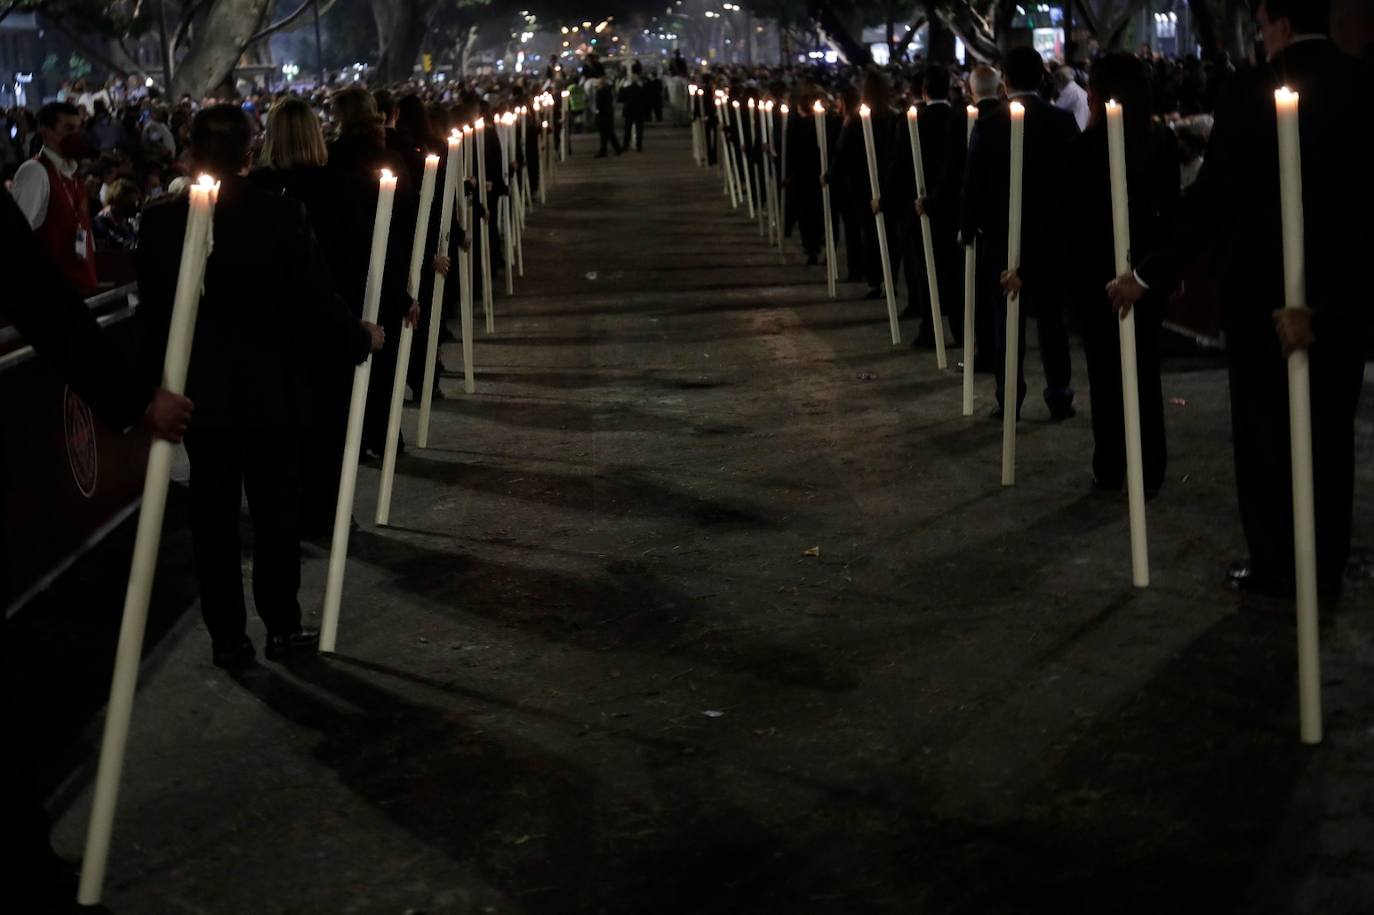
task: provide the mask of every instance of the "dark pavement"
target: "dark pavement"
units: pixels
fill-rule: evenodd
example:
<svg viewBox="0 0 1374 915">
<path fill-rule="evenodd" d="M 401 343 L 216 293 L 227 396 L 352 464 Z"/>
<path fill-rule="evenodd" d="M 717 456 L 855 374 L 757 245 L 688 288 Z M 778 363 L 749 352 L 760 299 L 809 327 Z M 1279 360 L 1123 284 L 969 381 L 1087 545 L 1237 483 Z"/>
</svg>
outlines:
<svg viewBox="0 0 1374 915">
<path fill-rule="evenodd" d="M 233 679 L 212 667 L 198 612 L 185 612 L 146 659 L 110 863 L 107 902 L 117 913 L 947 913 L 1374 912 L 1374 397 L 1362 402 L 1356 540 L 1359 566 L 1322 630 L 1327 742 L 1316 749 L 1298 744 L 1292 607 L 1231 595 L 1219 585 L 1226 563 L 1244 551 L 1233 494 L 1224 367 L 1211 357 L 1173 358 L 1165 380 L 1171 460 L 1167 484 L 1149 507 L 1153 587 L 1132 591 L 1125 499 L 1090 494 L 1086 374 L 1076 345 L 1079 418 L 1055 425 L 1033 395 L 1021 426 L 1017 488 L 999 487 L 1000 425 L 987 419 L 992 379 L 979 376 L 978 417 L 961 418 L 958 373 L 938 373 L 932 352 L 890 347 L 883 304 L 826 297 L 823 269 L 782 263 L 744 216 L 729 209 L 716 174 L 690 165 L 686 130 L 649 130 L 644 154 L 593 162 L 587 137 L 527 229 L 526 274 L 513 300 L 497 295 L 496 335 L 477 338 L 477 395 L 464 397 L 455 345 L 428 450 L 400 458 L 390 529 L 372 526 L 378 469 L 362 469 L 337 656 L 287 668 L 265 664 Z M 90 752 L 53 796 L 60 849 L 79 855 L 95 765 Z M 301 602 L 317 614 L 327 559 L 308 547 Z"/>
</svg>

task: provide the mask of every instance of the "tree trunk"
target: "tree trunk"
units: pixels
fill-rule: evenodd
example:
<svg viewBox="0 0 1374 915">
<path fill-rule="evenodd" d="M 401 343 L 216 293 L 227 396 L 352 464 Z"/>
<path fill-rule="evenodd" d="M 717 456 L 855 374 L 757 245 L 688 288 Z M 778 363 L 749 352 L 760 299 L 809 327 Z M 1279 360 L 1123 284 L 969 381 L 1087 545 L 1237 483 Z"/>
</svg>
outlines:
<svg viewBox="0 0 1374 915">
<path fill-rule="evenodd" d="M 410 80 L 434 6 L 433 0 L 371 0 L 371 6 L 378 31 L 379 55 L 377 70 L 379 80 L 387 83 Z"/>
<path fill-rule="evenodd" d="M 200 98 L 216 90 L 230 78 L 246 47 L 272 0 L 218 0 L 209 9 L 194 42 L 189 43 L 189 52 L 177 65 L 170 87 L 173 99 L 187 93 L 194 98 Z"/>
<path fill-rule="evenodd" d="M 999 36 L 995 35 L 989 22 L 973 8 L 967 0 L 952 0 L 948 5 L 948 25 L 955 35 L 962 40 L 969 54 L 982 62 L 994 62 L 1000 60 L 1002 53 L 999 47 Z"/>
<path fill-rule="evenodd" d="M 852 30 L 846 24 L 830 0 L 810 0 L 809 9 L 818 30 L 824 38 L 847 63 L 857 66 L 864 66 L 872 62 L 870 53 L 862 41 L 862 22 L 858 23 L 859 40 L 854 39 Z"/>
</svg>

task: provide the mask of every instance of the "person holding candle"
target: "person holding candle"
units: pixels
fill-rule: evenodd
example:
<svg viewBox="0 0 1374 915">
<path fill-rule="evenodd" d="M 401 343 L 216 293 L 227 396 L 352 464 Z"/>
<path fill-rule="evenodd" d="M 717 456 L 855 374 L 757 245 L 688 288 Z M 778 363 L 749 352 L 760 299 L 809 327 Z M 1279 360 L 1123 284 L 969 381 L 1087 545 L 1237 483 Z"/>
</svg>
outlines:
<svg viewBox="0 0 1374 915">
<path fill-rule="evenodd" d="M 848 203 L 856 237 L 850 242 L 850 222 L 845 223 L 847 245 L 852 259 L 855 255 L 855 241 L 861 258 L 858 264 L 869 287 L 864 299 L 882 299 L 885 294 L 876 225 L 873 214 L 881 202 L 873 196 L 867 165 L 867 157 L 858 104 L 848 112 L 834 149 L 832 172 L 838 172 L 843 179 L 841 195 Z M 882 73 L 872 72 L 865 79 L 862 98 L 869 107 L 878 173 L 883 173 L 896 145 L 894 135 L 898 127 L 898 119 L 891 106 L 891 88 L 887 79 Z M 887 230 L 890 249 L 896 251 L 895 226 L 888 224 Z M 851 274 L 855 265 L 851 260 Z"/>
<path fill-rule="evenodd" d="M 958 119 L 965 132 L 962 136 L 956 136 L 957 130 L 951 130 L 950 143 L 958 146 L 947 155 L 945 173 L 941 180 L 944 194 L 949 196 L 957 227 L 964 223 L 962 187 L 966 169 L 970 138 L 967 119 L 972 115 L 975 123 L 985 117 L 995 117 L 1006 110 L 1006 104 L 1000 95 L 1002 87 L 1001 74 L 990 66 L 980 65 L 969 74 L 969 89 L 975 104 L 973 114 L 967 111 Z M 999 283 L 999 258 L 978 257 L 976 261 L 974 324 L 974 340 L 975 344 L 974 369 L 976 373 L 993 374 L 997 372 L 997 318 L 1002 295 Z M 976 238 L 964 238 L 961 230 L 957 229 L 960 243 L 966 247 L 975 242 Z"/>
<path fill-rule="evenodd" d="M 378 194 L 377 177 L 381 169 L 389 169 L 398 179 L 392 219 L 399 225 L 413 225 L 417 198 L 405 158 L 387 147 L 387 135 L 374 96 L 358 86 L 336 91 L 329 99 L 337 135 L 328 148 L 328 168 L 335 173 L 346 191 L 349 210 L 347 238 L 351 243 L 349 275 L 341 281 L 347 288 L 358 290 L 349 301 L 360 318 L 369 259 L 370 234 Z M 422 311 L 406 290 L 406 266 L 409 262 L 412 237 L 407 232 L 391 232 L 388 236 L 387 264 L 392 268 L 385 271 L 378 322 L 385 329 L 389 344 L 373 359 L 362 443 L 364 454 L 383 455 L 390 408 L 390 396 L 402 321 L 417 322 Z"/>
<path fill-rule="evenodd" d="M 1007 239 L 1010 192 L 1011 114 L 1004 109 L 980 117 L 971 136 L 963 189 L 962 238 L 979 240 L 979 261 L 996 267 L 1003 291 L 1021 290 L 1021 324 L 1030 310 L 1036 312 L 1041 358 L 1046 377 L 1044 397 L 1052 419 L 1058 421 L 1074 416 L 1069 345 L 1062 310 L 1062 288 L 1055 245 L 1061 234 L 1062 200 L 1069 150 L 1078 129 L 1072 114 L 1053 107 L 1036 94 L 1045 77 L 1045 64 L 1036 50 L 1022 46 L 1007 53 L 1005 75 L 1010 99 L 1024 106 L 1024 188 L 1021 202 L 1022 254 L 1020 270 L 1007 272 Z M 1001 418 L 1004 405 L 1006 298 L 999 295 L 997 319 L 997 406 L 992 415 Z M 1019 335 L 1020 353 L 1015 401 L 1018 418 L 1025 395 L 1024 362 L 1026 339 L 1024 327 Z"/>
<path fill-rule="evenodd" d="M 814 105 L 820 97 L 818 93 L 808 92 L 797 95 L 797 103 L 791 107 L 787 128 L 788 157 L 786 174 L 782 175 L 783 191 L 787 198 L 787 221 L 795 220 L 809 267 L 818 265 L 824 242 L 823 204 L 820 180 L 821 163 L 816 118 L 825 119 L 825 113 L 815 114 Z"/>
<path fill-rule="evenodd" d="M 1237 590 L 1290 597 L 1294 594 L 1294 559 L 1286 353 L 1307 349 L 1309 361 L 1318 588 L 1326 602 L 1339 598 L 1350 550 L 1355 460 L 1354 425 L 1364 374 L 1364 347 L 1370 324 L 1365 265 L 1374 242 L 1369 213 L 1374 197 L 1374 128 L 1359 112 L 1374 85 L 1368 65 L 1344 54 L 1330 41 L 1328 4 L 1306 0 L 1263 0 L 1255 14 L 1269 65 L 1235 75 L 1217 110 L 1203 166 L 1171 232 L 1173 243 L 1113 282 L 1109 292 L 1118 307 L 1133 306 L 1153 290 L 1173 290 L 1185 268 L 1211 243 L 1216 246 L 1229 374 L 1237 497 L 1249 556 L 1232 564 L 1225 578 Z M 1276 90 L 1285 86 L 1298 95 L 1308 306 L 1285 309 Z"/>
<path fill-rule="evenodd" d="M 8 279 L 4 297 L 0 301 L 0 317 L 12 322 L 45 363 L 57 371 L 109 428 L 121 430 L 140 428 L 167 442 L 181 442 L 191 423 L 195 404 L 189 399 L 154 386 L 112 346 L 79 293 L 59 265 L 45 251 L 40 237 L 32 231 L 25 214 L 10 194 L 0 193 L 0 272 Z M 10 691 L 9 659 L 24 647 L 0 638 L 0 675 L 6 685 L 2 729 L 7 748 L 0 766 L 0 795 L 6 874 L 3 897 L 13 910 L 28 912 L 66 911 L 75 895 L 76 882 L 71 863 L 57 855 L 50 845 L 50 822 L 43 806 L 33 762 L 26 758 L 32 707 Z M 0 522 L 0 578 L 5 574 L 4 526 Z M 0 471 L 0 489 L 7 477 Z M 0 491 L 0 507 L 6 504 Z"/>
<path fill-rule="evenodd" d="M 219 104 L 199 111 L 191 127 L 191 158 L 196 170 L 217 177 L 220 187 L 215 208 L 214 239 L 197 320 L 186 392 L 198 405 L 197 423 L 185 441 L 191 465 L 191 528 L 202 613 L 212 638 L 214 664 L 230 669 L 252 660 L 241 579 L 240 506 L 246 488 L 254 530 L 253 589 L 256 609 L 269 631 L 265 655 L 272 660 L 315 649 L 319 632 L 302 626 L 299 602 L 299 438 L 311 398 L 309 370 L 317 354 L 339 354 L 360 363 L 381 346 L 384 337 L 379 328 L 363 326 L 333 290 L 328 265 L 300 203 L 265 191 L 247 179 L 252 129 L 241 107 Z M 162 367 L 188 210 L 185 197 L 150 206 L 141 222 L 138 268 L 141 302 L 137 315 L 144 359 L 151 377 Z"/>
<path fill-rule="evenodd" d="M 1120 493 L 1127 473 L 1118 315 L 1106 293 L 1106 285 L 1116 276 L 1105 105 L 1110 98 L 1121 105 L 1124 122 L 1132 258 L 1139 263 L 1161 248 L 1177 214 L 1180 192 L 1177 142 L 1171 129 L 1153 122 L 1150 85 L 1143 64 L 1133 54 L 1117 53 L 1099 58 L 1091 68 L 1088 93 L 1089 126 L 1075 141 L 1070 156 L 1066 245 L 1075 254 L 1071 261 L 1070 292 L 1083 332 L 1089 379 L 1094 446 L 1092 487 Z M 1167 457 L 1160 361 L 1166 295 L 1158 289 L 1135 307 L 1136 339 L 1144 487 L 1147 495 L 1157 492 L 1164 480 Z"/>
</svg>

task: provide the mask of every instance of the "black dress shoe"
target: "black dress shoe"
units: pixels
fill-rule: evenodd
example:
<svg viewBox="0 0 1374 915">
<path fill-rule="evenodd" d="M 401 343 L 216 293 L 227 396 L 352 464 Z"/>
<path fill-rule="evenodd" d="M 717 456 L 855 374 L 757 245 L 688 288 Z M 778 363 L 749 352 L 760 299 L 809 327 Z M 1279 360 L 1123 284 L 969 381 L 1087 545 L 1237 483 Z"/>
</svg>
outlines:
<svg viewBox="0 0 1374 915">
<path fill-rule="evenodd" d="M 1292 580 L 1262 573 L 1249 561 L 1239 561 L 1231 564 L 1227 572 L 1227 583 L 1232 589 L 1245 593 L 1258 594 L 1277 598 L 1292 599 L 1295 595 L 1295 585 Z"/>
<path fill-rule="evenodd" d="M 318 629 L 302 627 L 295 632 L 287 635 L 269 635 L 265 649 L 265 655 L 268 660 L 279 661 L 295 655 L 317 654 L 320 634 Z"/>
<path fill-rule="evenodd" d="M 1070 404 L 1066 404 L 1061 406 L 1050 406 L 1050 412 L 1051 420 L 1055 422 L 1061 422 L 1076 416 L 1076 409 Z"/>
<path fill-rule="evenodd" d="M 240 669 L 252 663 L 255 653 L 252 642 L 245 636 L 236 643 L 215 644 L 212 649 L 212 663 L 217 667 L 228 670 Z"/>
</svg>

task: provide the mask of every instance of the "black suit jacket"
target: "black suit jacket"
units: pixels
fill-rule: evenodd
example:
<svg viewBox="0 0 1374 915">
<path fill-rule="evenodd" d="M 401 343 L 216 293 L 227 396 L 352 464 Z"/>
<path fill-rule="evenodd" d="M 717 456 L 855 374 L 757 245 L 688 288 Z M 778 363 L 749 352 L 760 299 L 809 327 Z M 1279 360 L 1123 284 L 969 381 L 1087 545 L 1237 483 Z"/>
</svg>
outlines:
<svg viewBox="0 0 1374 915">
<path fill-rule="evenodd" d="M 1025 105 L 1023 194 L 1022 205 L 1022 279 L 1030 286 L 1030 278 L 1042 265 L 1049 266 L 1056 254 L 1057 234 L 1062 231 L 1063 192 L 1070 146 L 1079 130 L 1072 114 L 1055 108 L 1034 95 L 1015 98 Z M 1006 266 L 1010 187 L 1010 107 L 1005 105 L 980 116 L 972 135 L 964 178 L 961 234 L 965 241 L 981 235 L 980 258 L 991 258 L 1001 269 Z"/>
<path fill-rule="evenodd" d="M 1285 50 L 1268 66 L 1236 75 L 1218 107 L 1201 175 L 1186 195 L 1173 246 L 1145 262 L 1138 271 L 1151 287 L 1175 288 L 1183 269 L 1210 243 L 1215 245 L 1226 330 L 1231 341 L 1275 340 L 1270 314 L 1284 303 L 1278 148 L 1274 90 L 1283 83 L 1299 92 L 1307 290 L 1317 335 L 1323 345 L 1360 347 L 1370 324 L 1369 296 L 1361 281 L 1374 240 L 1369 216 L 1374 199 L 1374 132 L 1362 109 L 1374 88 L 1369 65 L 1343 54 L 1333 43 L 1325 39 L 1300 42 Z"/>
<path fill-rule="evenodd" d="M 883 210 L 910 219 L 915 219 L 914 203 L 917 193 L 911 153 L 910 130 L 906 112 L 898 114 L 892 146 L 893 151 L 883 183 Z M 919 106 L 918 122 L 922 159 L 927 195 L 935 196 L 950 148 L 948 138 L 951 123 L 955 120 L 950 104 L 926 104 Z M 944 214 L 937 209 L 930 213 L 932 219 L 939 219 Z"/>
<path fill-rule="evenodd" d="M 214 216 L 214 246 L 208 261 L 192 349 L 186 394 L 196 403 L 195 429 L 216 429 L 247 433 L 278 432 L 296 427 L 302 415 L 310 370 L 318 353 L 338 353 L 361 363 L 368 354 L 368 336 L 334 290 L 325 259 L 300 202 L 264 191 L 244 177 L 223 178 Z M 149 207 L 142 216 L 137 257 L 141 302 L 138 312 L 144 369 L 151 378 L 161 373 L 188 214 L 188 199 L 183 196 Z"/>
</svg>

